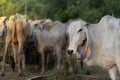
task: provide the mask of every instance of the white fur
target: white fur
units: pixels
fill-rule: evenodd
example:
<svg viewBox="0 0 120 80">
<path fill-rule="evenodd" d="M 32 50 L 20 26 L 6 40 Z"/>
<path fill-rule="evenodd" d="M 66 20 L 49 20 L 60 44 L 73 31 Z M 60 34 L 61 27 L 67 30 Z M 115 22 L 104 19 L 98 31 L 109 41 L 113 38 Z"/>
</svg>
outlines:
<svg viewBox="0 0 120 80">
<path fill-rule="evenodd" d="M 45 61 L 44 63 L 45 55 L 44 50 L 47 49 L 49 49 L 53 51 L 57 57 L 57 68 L 59 68 L 61 63 L 61 51 L 63 47 L 64 44 L 66 31 L 65 24 L 60 23 L 62 24 L 60 25 L 55 27 L 49 31 L 45 30 L 42 30 L 38 29 L 34 30 L 34 36 L 35 36 L 37 41 L 37 45 L 36 46 L 41 55 L 42 65 L 42 69 L 41 73 L 43 73 L 45 71 L 44 68 L 45 66 L 44 65 Z"/>
<path fill-rule="evenodd" d="M 97 65 L 109 70 L 110 76 L 112 80 L 117 80 L 116 75 L 117 75 L 116 73 L 117 69 L 118 69 L 120 73 L 120 20 L 115 18 L 116 17 L 113 17 L 108 15 L 106 16 L 105 16 L 101 19 L 99 23 L 95 24 L 91 24 L 87 27 L 86 25 L 86 27 L 82 25 L 83 24 L 85 25 L 86 22 L 81 20 L 73 21 L 69 26 L 68 32 L 70 41 L 69 43 L 69 47 L 68 49 L 74 50 L 75 55 L 77 53 L 76 50 L 78 47 L 78 46 L 82 44 L 83 40 L 83 35 L 86 33 L 87 38 L 88 46 L 90 50 L 90 54 L 91 53 L 89 57 L 84 60 L 87 64 L 87 65 L 91 66 L 93 65 Z M 84 29 L 79 33 L 77 33 L 78 28 L 79 29 Z M 78 38 L 75 38 L 76 37 Z"/>
</svg>

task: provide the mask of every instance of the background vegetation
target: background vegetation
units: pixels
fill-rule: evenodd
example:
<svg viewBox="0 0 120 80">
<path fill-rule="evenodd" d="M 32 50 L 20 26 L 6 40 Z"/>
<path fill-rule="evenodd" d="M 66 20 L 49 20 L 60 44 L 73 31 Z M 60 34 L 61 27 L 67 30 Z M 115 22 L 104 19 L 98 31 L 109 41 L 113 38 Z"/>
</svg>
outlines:
<svg viewBox="0 0 120 80">
<path fill-rule="evenodd" d="M 46 18 L 50 18 L 54 20 L 59 20 L 65 22 L 70 19 L 75 18 L 81 18 L 87 21 L 92 23 L 94 22 L 98 22 L 101 17 L 107 14 L 112 15 L 114 15 L 116 17 L 120 17 L 120 0 L 27 0 L 28 12 L 27 14 L 30 16 L 31 19 L 39 18 L 38 19 Z M 25 0 L 0 0 L 0 16 L 4 16 L 4 15 L 9 17 L 11 15 L 17 13 L 15 12 L 24 13 L 25 5 Z"/>
<path fill-rule="evenodd" d="M 80 18 L 90 23 L 95 23 L 99 21 L 104 15 L 112 15 L 119 18 L 120 16 L 120 0 L 27 0 L 27 12 L 28 10 L 27 14 L 30 18 L 31 19 L 38 19 L 49 18 L 53 20 L 59 20 L 63 22 L 65 22 L 69 20 L 70 19 L 76 18 Z M 5 16 L 9 17 L 11 15 L 16 13 L 20 13 L 24 14 L 25 12 L 25 2 L 26 0 L 0 0 L 0 16 Z M 58 71 L 55 70 L 55 71 L 56 72 L 52 71 L 54 73 L 49 73 L 51 74 L 50 77 L 47 78 L 47 80 L 60 79 L 62 75 L 63 76 L 63 80 L 65 79 L 66 80 L 66 77 L 70 80 L 69 77 L 74 79 L 71 80 L 75 80 L 77 79 L 75 75 L 70 73 L 65 70 L 63 68 L 63 72 L 62 70 Z M 38 56 L 38 58 L 36 57 L 31 58 L 32 54 L 29 59 L 28 57 L 27 60 L 30 60 L 25 62 L 32 63 L 32 61 L 38 61 L 38 62 L 37 62 L 33 64 L 39 63 L 39 58 L 39 56 L 37 55 L 34 56 Z M 4 49 L 4 43 L 0 43 L 0 50 L 2 54 Z M 27 51 L 30 51 L 35 48 L 28 47 L 31 48 Z M 103 74 L 103 72 L 99 71 L 99 75 L 100 73 L 105 76 L 107 76 Z M 98 69 L 94 70 L 96 69 L 94 68 L 95 69 L 90 71 L 98 71 Z M 81 71 L 79 72 L 85 73 L 84 69 L 83 71 Z M 68 65 L 63 66 L 67 68 Z M 59 77 L 57 79 L 57 76 L 61 76 Z M 65 71 L 67 72 L 65 74 L 64 70 Z M 32 53 L 36 53 L 35 51 Z M 27 55 L 25 56 L 30 56 L 28 55 Z M 68 64 L 67 62 L 66 64 Z M 94 74 L 96 74 L 95 72 Z M 106 78 L 105 80 L 107 80 Z M 54 77 L 51 77 L 52 76 Z"/>
</svg>

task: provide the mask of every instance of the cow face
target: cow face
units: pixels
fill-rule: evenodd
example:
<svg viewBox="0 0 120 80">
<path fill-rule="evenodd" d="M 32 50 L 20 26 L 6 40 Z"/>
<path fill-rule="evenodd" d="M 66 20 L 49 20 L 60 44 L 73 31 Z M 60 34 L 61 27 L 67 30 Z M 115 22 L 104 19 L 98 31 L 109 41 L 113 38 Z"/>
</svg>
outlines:
<svg viewBox="0 0 120 80">
<path fill-rule="evenodd" d="M 34 43 L 34 45 L 36 48 L 38 43 L 37 42 L 37 33 L 39 33 L 40 29 L 34 29 L 32 32 L 31 38 Z"/>
<path fill-rule="evenodd" d="M 0 25 L 2 29 L 1 30 L 2 34 L 1 35 L 2 39 L 4 39 L 7 33 L 7 22 L 8 22 L 7 18 L 2 22 L 0 22 L 1 25 Z"/>
<path fill-rule="evenodd" d="M 77 51 L 79 45 L 83 45 L 82 44 L 86 37 L 85 32 L 85 30 L 86 22 L 80 19 L 79 20 L 71 21 L 68 26 L 68 30 L 67 30 L 69 38 L 69 44 L 67 52 L 69 54 L 76 54 L 79 59 L 80 57 L 81 56 L 77 54 L 79 54 Z"/>
</svg>

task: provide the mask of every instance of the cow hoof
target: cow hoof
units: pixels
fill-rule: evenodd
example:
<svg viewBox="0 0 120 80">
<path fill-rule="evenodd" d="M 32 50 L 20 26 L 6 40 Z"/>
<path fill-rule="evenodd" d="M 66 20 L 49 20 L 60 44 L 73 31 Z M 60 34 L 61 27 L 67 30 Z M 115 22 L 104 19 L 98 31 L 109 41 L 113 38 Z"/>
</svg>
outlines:
<svg viewBox="0 0 120 80">
<path fill-rule="evenodd" d="M 19 73 L 20 78 L 21 77 L 25 77 L 25 76 L 23 73 Z"/>
<path fill-rule="evenodd" d="M 43 70 L 40 74 L 42 74 L 40 75 L 44 74 L 44 72 Z"/>
<path fill-rule="evenodd" d="M 0 76 L 5 76 L 5 74 L 6 73 L 2 72 L 1 71 Z"/>
<path fill-rule="evenodd" d="M 43 73 L 44 72 L 39 73 L 42 75 Z"/>
<path fill-rule="evenodd" d="M 60 66 L 57 66 L 57 69 L 60 69 Z"/>
</svg>

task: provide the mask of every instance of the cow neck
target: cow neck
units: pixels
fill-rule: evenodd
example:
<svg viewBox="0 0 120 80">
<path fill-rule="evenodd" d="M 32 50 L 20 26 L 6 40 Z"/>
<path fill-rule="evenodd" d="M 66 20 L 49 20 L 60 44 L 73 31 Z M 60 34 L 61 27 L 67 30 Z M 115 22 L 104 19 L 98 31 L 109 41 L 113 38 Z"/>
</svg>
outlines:
<svg viewBox="0 0 120 80">
<path fill-rule="evenodd" d="M 87 39 L 85 39 L 82 45 L 83 47 L 84 52 L 85 56 L 84 54 L 83 59 L 85 59 L 89 57 L 90 53 L 90 48 L 89 50 Z"/>
</svg>

